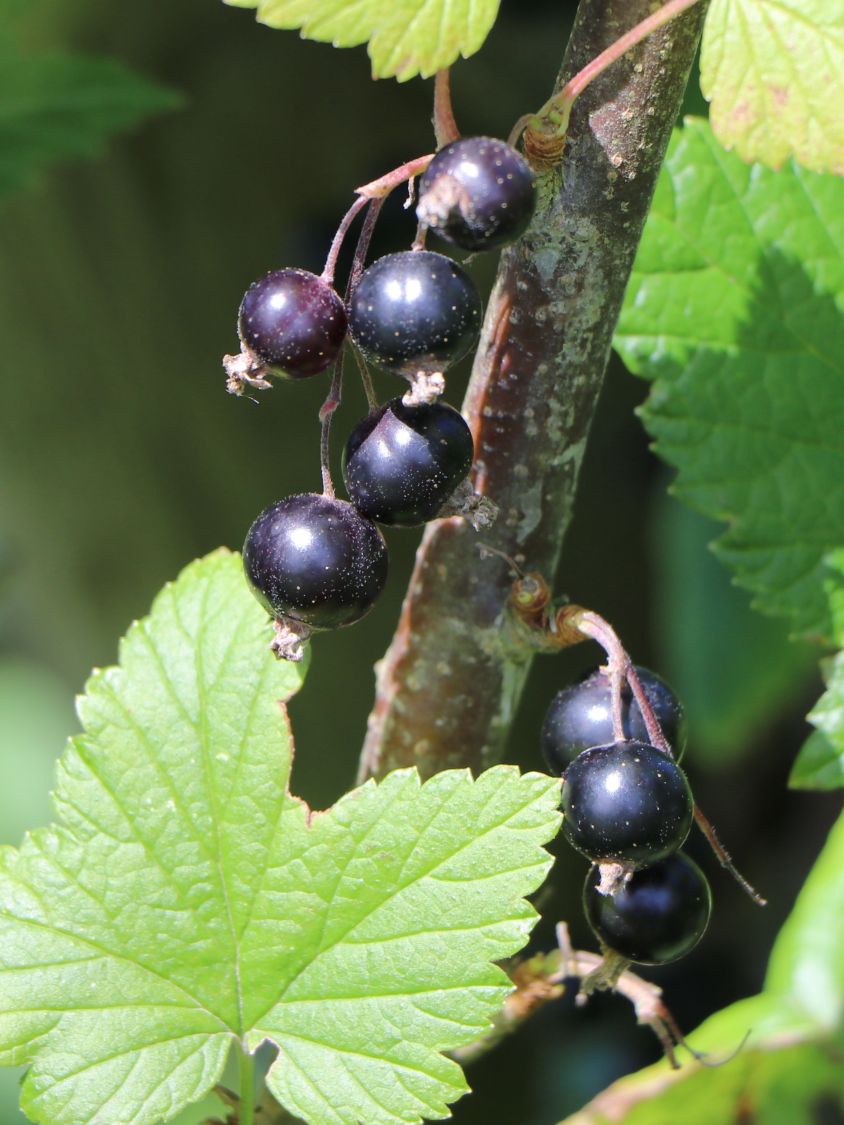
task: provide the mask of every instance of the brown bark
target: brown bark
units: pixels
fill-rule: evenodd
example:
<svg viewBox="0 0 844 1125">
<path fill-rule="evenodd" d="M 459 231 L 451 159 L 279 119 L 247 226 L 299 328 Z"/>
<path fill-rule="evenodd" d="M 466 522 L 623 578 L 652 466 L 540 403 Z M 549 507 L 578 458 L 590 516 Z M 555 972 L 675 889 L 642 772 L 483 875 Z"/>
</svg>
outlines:
<svg viewBox="0 0 844 1125">
<path fill-rule="evenodd" d="M 464 407 L 477 443 L 475 487 L 500 505 L 499 520 L 481 539 L 531 569 L 553 576 L 571 511 L 578 474 L 624 292 L 659 171 L 695 53 L 703 17 L 702 3 L 650 37 L 598 78 L 575 102 L 562 161 L 539 172 L 537 213 L 525 237 L 503 253 Z M 398 766 L 416 765 L 424 776 L 455 765 L 482 769 L 498 760 L 530 664 L 530 653 L 507 650 L 499 622 L 512 580 L 502 559 L 480 557 L 477 534 L 459 519 L 430 524 L 423 538 L 394 639 L 377 670 L 377 693 L 361 761 L 361 777 L 383 774 Z M 651 0 L 582 0 L 556 89 L 652 9 Z"/>
</svg>

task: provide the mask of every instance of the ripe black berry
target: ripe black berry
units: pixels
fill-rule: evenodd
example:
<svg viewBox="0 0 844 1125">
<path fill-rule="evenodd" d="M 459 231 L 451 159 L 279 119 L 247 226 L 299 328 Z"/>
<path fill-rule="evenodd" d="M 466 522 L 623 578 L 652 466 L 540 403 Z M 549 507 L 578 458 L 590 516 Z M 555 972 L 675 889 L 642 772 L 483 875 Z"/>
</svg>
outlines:
<svg viewBox="0 0 844 1125">
<path fill-rule="evenodd" d="M 286 268 L 273 271 L 251 285 L 244 296 L 239 310 L 238 329 L 242 343 L 276 374 L 293 379 L 306 378 L 325 370 L 336 358 L 346 336 L 347 322 L 345 306 L 335 291 L 318 276 L 301 269 Z"/>
<path fill-rule="evenodd" d="M 364 271 L 352 294 L 349 310 L 349 328 L 354 341 L 363 352 L 387 370 L 403 376 L 412 376 L 418 373 L 440 373 L 466 353 L 476 342 L 481 320 L 481 300 L 474 283 L 462 268 L 445 256 L 427 251 L 408 251 L 385 256 L 377 260 Z"/>
<path fill-rule="evenodd" d="M 474 456 L 473 440 L 468 425 L 456 410 L 441 401 L 425 405 L 407 406 L 396 397 L 358 424 L 349 437 L 343 456 L 343 474 L 349 496 L 357 509 L 369 518 L 388 525 L 413 526 L 435 518 L 443 504 L 469 472 Z"/>
<path fill-rule="evenodd" d="M 595 862 L 616 862 L 638 866 L 652 864 L 679 849 L 688 834 L 693 818 L 693 799 L 685 775 L 672 759 L 653 746 L 638 741 L 623 741 L 585 750 L 570 764 L 563 775 L 562 808 L 564 816 L 562 830 L 572 845 Z"/>
<path fill-rule="evenodd" d="M 448 241 L 466 250 L 481 250 L 497 248 L 517 238 L 529 224 L 535 205 L 534 176 L 526 160 L 512 147 L 499 139 L 484 137 L 472 137 L 457 140 L 445 146 L 437 153 L 421 179 L 417 216 L 420 222 Z"/>
<path fill-rule="evenodd" d="M 248 531 L 243 551 L 244 571 L 255 595 L 273 617 L 287 616 L 314 629 L 330 629 L 353 624 L 370 610 L 385 584 L 388 566 L 387 547 L 379 530 L 349 503 L 310 493 L 291 496 L 265 508 Z"/>
<path fill-rule="evenodd" d="M 684 956 L 697 944 L 707 927 L 711 910 L 711 891 L 708 881 L 698 866 L 683 853 L 677 853 L 657 864 L 636 871 L 609 896 L 597 890 L 601 880 L 599 868 L 593 866 L 586 878 L 583 895 L 584 910 L 589 924 L 604 945 L 630 960 L 645 964 L 664 964 Z"/>
<path fill-rule="evenodd" d="M 608 744 L 613 741 L 613 729 L 609 678 L 603 669 L 597 668 L 580 681 L 557 692 L 546 713 L 541 734 L 541 747 L 550 772 L 559 775 L 580 752 L 591 747 Z M 654 673 L 636 665 L 636 671 L 658 722 L 678 761 L 681 756 L 686 742 L 686 725 L 682 705 L 667 684 Z M 648 742 L 648 734 L 641 712 L 626 682 L 622 689 L 622 710 L 624 734 L 629 739 Z"/>
</svg>

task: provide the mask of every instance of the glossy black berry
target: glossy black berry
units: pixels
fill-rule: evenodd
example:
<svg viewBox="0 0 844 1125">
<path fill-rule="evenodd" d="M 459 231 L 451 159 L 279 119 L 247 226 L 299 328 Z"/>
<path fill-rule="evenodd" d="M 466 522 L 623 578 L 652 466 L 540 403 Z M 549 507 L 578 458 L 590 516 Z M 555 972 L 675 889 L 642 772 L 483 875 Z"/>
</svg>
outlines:
<svg viewBox="0 0 844 1125">
<path fill-rule="evenodd" d="M 482 310 L 480 296 L 470 277 L 459 265 L 443 255 L 425 251 L 408 251 L 388 255 L 377 260 L 364 271 L 352 295 L 349 308 L 349 329 L 356 344 L 364 353 L 386 370 L 404 376 L 426 373 L 442 372 L 468 352 L 477 340 Z"/>
<path fill-rule="evenodd" d="M 632 961 L 653 965 L 671 962 L 687 954 L 698 942 L 706 930 L 711 912 L 711 890 L 707 879 L 698 866 L 683 853 L 677 853 L 654 865 L 636 871 L 609 896 L 598 891 L 601 876 L 598 868 L 593 866 L 586 878 L 583 895 L 584 910 L 589 924 L 604 945 Z"/>
<path fill-rule="evenodd" d="M 353 624 L 370 610 L 385 584 L 388 566 L 387 548 L 380 531 L 348 502 L 310 493 L 290 496 L 262 511 L 249 530 L 243 549 L 244 571 L 256 597 L 274 618 L 285 616 L 306 624 L 313 629 L 330 629 Z"/>
<path fill-rule="evenodd" d="M 472 137 L 458 140 L 446 145 L 437 153 L 421 179 L 417 215 L 420 222 L 448 241 L 466 250 L 481 250 L 497 248 L 517 238 L 528 226 L 535 207 L 535 184 L 533 174 L 526 160 L 512 147 L 499 139 L 486 137 Z"/>
<path fill-rule="evenodd" d="M 251 285 L 244 296 L 239 310 L 238 331 L 242 343 L 276 374 L 293 379 L 306 378 L 325 370 L 336 358 L 346 336 L 347 320 L 344 303 L 330 285 L 316 275 L 301 269 L 286 268 L 273 271 Z"/>
<path fill-rule="evenodd" d="M 357 424 L 348 439 L 343 456 L 343 474 L 348 493 L 356 508 L 369 518 L 388 525 L 414 526 L 436 517 L 443 504 L 469 472 L 474 456 L 473 440 L 468 425 L 456 410 L 441 401 L 426 405 L 407 406 L 397 397 Z"/>
<path fill-rule="evenodd" d="M 579 753 L 591 747 L 608 744 L 614 740 L 609 679 L 604 671 L 598 667 L 582 679 L 557 693 L 546 712 L 541 734 L 541 748 L 550 772 L 560 775 Z M 683 708 L 671 689 L 658 675 L 637 665 L 636 670 L 656 718 L 677 760 L 682 756 L 686 740 L 686 726 Z M 622 690 L 622 713 L 624 734 L 629 739 L 648 742 L 648 734 L 641 712 L 626 682 Z"/>
<path fill-rule="evenodd" d="M 650 865 L 678 850 L 688 834 L 693 820 L 693 798 L 685 775 L 672 759 L 654 747 L 642 742 L 623 741 L 585 750 L 570 764 L 563 775 L 562 808 L 564 816 L 562 830 L 572 845 L 595 862 L 618 862 L 636 866 Z"/>
</svg>

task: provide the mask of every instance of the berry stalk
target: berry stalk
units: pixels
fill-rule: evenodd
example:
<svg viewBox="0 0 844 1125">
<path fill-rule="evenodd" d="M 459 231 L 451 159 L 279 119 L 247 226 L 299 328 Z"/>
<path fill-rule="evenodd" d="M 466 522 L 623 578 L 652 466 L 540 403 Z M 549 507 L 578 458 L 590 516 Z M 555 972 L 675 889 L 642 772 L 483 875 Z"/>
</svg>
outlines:
<svg viewBox="0 0 844 1125">
<path fill-rule="evenodd" d="M 526 150 L 553 158 L 556 151 L 564 144 L 572 108 L 576 100 L 600 74 L 646 38 L 700 1 L 696 0 L 669 0 L 664 5 L 638 23 L 590 61 L 547 101 L 535 115 L 527 115 L 519 120 L 514 130 L 517 137 L 524 129 Z"/>
<path fill-rule="evenodd" d="M 624 680 L 628 683 L 639 707 L 648 735 L 649 742 L 671 758 L 673 753 L 651 706 L 632 661 L 622 645 L 618 636 L 606 620 L 590 610 L 582 610 L 572 616 L 570 622 L 580 632 L 601 644 L 608 657 L 608 673 L 610 681 L 614 740 L 620 741 L 625 739 L 622 712 L 622 691 Z"/>
<path fill-rule="evenodd" d="M 450 70 L 446 68 L 437 72 L 435 79 L 434 96 L 434 105 L 432 122 L 438 149 L 459 138 L 461 134 L 457 126 L 453 111 L 450 88 Z"/>
<path fill-rule="evenodd" d="M 526 234 L 503 253 L 463 411 L 474 433 L 476 453 L 475 490 L 498 504 L 501 515 L 484 539 L 528 570 L 553 575 L 571 513 L 578 474 L 623 295 L 663 157 L 679 108 L 700 32 L 704 6 L 699 5 L 641 43 L 613 71 L 594 80 L 573 107 L 567 148 L 561 162 L 539 174 L 537 212 Z M 459 520 L 442 520 L 426 528 L 394 640 L 379 667 L 376 699 L 362 756 L 360 776 L 379 775 L 399 766 L 416 765 L 424 776 L 454 765 L 480 769 L 499 760 L 532 655 L 507 652 L 499 621 L 511 589 L 509 566 L 497 556 L 479 561 L 475 534 Z M 617 38 L 617 30 L 651 14 L 648 0 L 583 0 L 578 11 L 558 89 Z"/>
</svg>

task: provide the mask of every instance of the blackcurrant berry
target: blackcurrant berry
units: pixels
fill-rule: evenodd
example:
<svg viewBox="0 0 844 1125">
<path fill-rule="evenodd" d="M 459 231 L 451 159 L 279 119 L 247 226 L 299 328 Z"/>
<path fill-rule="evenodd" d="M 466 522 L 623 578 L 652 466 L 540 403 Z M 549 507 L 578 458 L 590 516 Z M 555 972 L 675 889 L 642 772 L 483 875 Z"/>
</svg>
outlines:
<svg viewBox="0 0 844 1125">
<path fill-rule="evenodd" d="M 343 457 L 343 475 L 350 498 L 357 509 L 369 518 L 388 525 L 414 526 L 436 517 L 443 504 L 469 472 L 474 456 L 473 440 L 468 425 L 456 410 L 441 402 L 409 407 L 396 397 L 359 423 L 348 438 Z"/>
<path fill-rule="evenodd" d="M 654 865 L 636 871 L 610 894 L 603 894 L 598 890 L 601 880 L 600 870 L 594 865 L 585 879 L 583 905 L 589 925 L 605 946 L 632 961 L 653 965 L 671 962 L 687 954 L 698 942 L 707 928 L 711 910 L 711 892 L 708 880 L 696 864 L 681 851 Z"/>
<path fill-rule="evenodd" d="M 408 377 L 421 373 L 440 373 L 468 352 L 477 339 L 481 320 L 481 300 L 475 285 L 463 269 L 444 255 L 426 251 L 409 251 L 387 255 L 377 260 L 364 271 L 352 294 L 349 309 L 349 327 L 353 340 L 364 353 L 388 371 Z"/>
<path fill-rule="evenodd" d="M 557 693 L 546 712 L 541 734 L 541 747 L 550 773 L 561 774 L 580 752 L 591 747 L 608 744 L 613 741 L 613 729 L 610 684 L 605 671 L 598 667 L 582 679 Z M 656 718 L 677 760 L 682 756 L 686 739 L 686 726 L 683 708 L 671 689 L 658 675 L 637 665 L 635 668 Z M 622 690 L 622 713 L 624 734 L 627 739 L 648 742 L 648 734 L 640 709 L 625 681 Z"/>
<path fill-rule="evenodd" d="M 562 830 L 572 845 L 596 863 L 615 862 L 636 866 L 652 864 L 677 850 L 688 835 L 693 820 L 693 798 L 685 775 L 669 756 L 649 744 L 635 741 L 621 741 L 583 751 L 568 767 L 563 775 L 562 808 L 564 816 Z"/>
<path fill-rule="evenodd" d="M 256 355 L 258 359 L 276 374 L 293 379 L 306 378 L 325 370 L 336 358 L 346 336 L 347 318 L 344 303 L 331 286 L 319 277 L 307 271 L 294 268 L 274 270 L 251 285 L 244 295 L 239 311 L 238 330 L 242 344 Z"/>
<path fill-rule="evenodd" d="M 349 625 L 363 617 L 372 607 L 386 581 L 388 565 L 387 547 L 379 530 L 347 502 L 310 493 L 287 497 L 264 510 L 249 529 L 243 549 L 244 571 L 256 597 L 274 618 L 286 616 L 315 629 L 330 629 Z"/>
<path fill-rule="evenodd" d="M 417 216 L 420 222 L 448 241 L 466 250 L 481 250 L 497 248 L 517 238 L 528 226 L 535 207 L 535 189 L 534 176 L 528 163 L 514 148 L 499 139 L 484 137 L 471 137 L 457 140 L 443 147 L 435 156 L 421 179 Z"/>
</svg>

